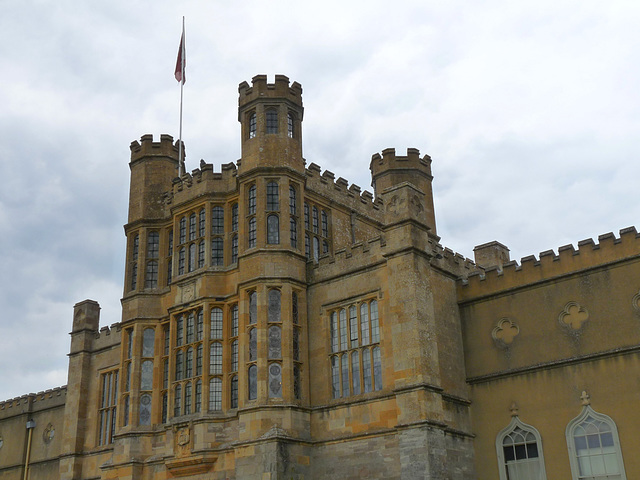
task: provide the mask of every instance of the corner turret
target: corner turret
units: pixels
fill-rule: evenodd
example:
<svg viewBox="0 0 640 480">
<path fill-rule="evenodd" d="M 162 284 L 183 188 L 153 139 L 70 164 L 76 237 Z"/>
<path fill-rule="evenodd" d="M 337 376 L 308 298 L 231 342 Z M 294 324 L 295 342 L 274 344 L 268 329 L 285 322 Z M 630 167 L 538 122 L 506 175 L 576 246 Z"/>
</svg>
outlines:
<svg viewBox="0 0 640 480">
<path fill-rule="evenodd" d="M 372 184 L 376 198 L 382 198 L 387 206 L 387 211 L 390 215 L 389 221 L 399 221 L 402 217 L 407 215 L 427 226 L 433 234 L 436 234 L 436 227 L 432 186 L 431 158 L 427 155 L 421 158 L 419 150 L 415 148 L 408 148 L 406 157 L 397 155 L 394 148 L 388 148 L 382 151 L 382 156 L 378 152 L 372 156 L 370 167 L 372 178 Z M 404 188 L 405 192 L 399 192 L 400 187 L 403 186 L 412 188 Z"/>
<path fill-rule="evenodd" d="M 296 81 L 290 85 L 288 77 L 281 75 L 275 75 L 275 83 L 267 83 L 267 75 L 257 75 L 252 80 L 252 87 L 243 81 L 239 86 L 239 104 L 238 119 L 242 126 L 242 158 L 239 164 L 239 176 L 258 167 L 287 167 L 304 174 L 304 162 L 302 156 L 302 137 L 301 126 L 303 117 L 302 88 Z"/>
<path fill-rule="evenodd" d="M 171 190 L 172 180 L 178 176 L 178 142 L 174 143 L 171 135 L 162 134 L 159 142 L 154 142 L 152 134 L 142 135 L 140 142 L 135 141 L 130 144 L 131 155 L 130 166 L 131 174 L 128 223 L 143 219 L 163 218 L 164 214 L 162 200 L 164 193 Z"/>
</svg>

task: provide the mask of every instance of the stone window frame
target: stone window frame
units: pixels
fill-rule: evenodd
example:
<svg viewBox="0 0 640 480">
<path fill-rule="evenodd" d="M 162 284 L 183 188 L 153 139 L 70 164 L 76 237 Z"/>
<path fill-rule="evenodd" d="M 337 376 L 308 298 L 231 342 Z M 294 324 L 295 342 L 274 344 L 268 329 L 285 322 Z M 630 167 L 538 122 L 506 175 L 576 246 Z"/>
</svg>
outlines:
<svg viewBox="0 0 640 480">
<path fill-rule="evenodd" d="M 329 330 L 328 338 L 330 395 L 333 400 L 349 397 L 371 394 L 383 390 L 384 382 L 382 378 L 382 353 L 381 346 L 379 302 L 376 297 L 367 296 L 332 308 L 328 310 Z M 354 378 L 354 355 L 357 351 L 358 379 Z M 365 324 L 368 336 L 362 335 Z M 377 312 L 374 318 L 373 311 Z"/>
<path fill-rule="evenodd" d="M 497 434 L 495 443 L 500 480 L 518 480 L 518 475 L 514 476 L 507 471 L 507 461 L 505 455 L 505 440 L 518 430 L 532 435 L 536 446 L 539 469 L 539 480 L 546 480 L 546 476 L 545 465 L 541 435 L 538 430 L 534 427 L 521 421 L 517 415 L 513 415 L 511 419 L 510 423 Z M 528 457 L 529 453 L 525 446 L 525 452 L 527 459 L 523 462 L 522 458 L 520 461 L 516 460 L 515 465 L 519 465 L 523 463 L 531 463 Z M 523 445 L 529 445 L 532 443 L 526 443 Z M 514 444 L 514 449 L 518 444 Z"/>
<path fill-rule="evenodd" d="M 173 377 L 169 379 L 167 391 L 162 390 L 162 416 L 165 421 L 165 394 L 167 394 L 167 405 L 168 403 L 168 389 L 172 391 L 172 410 L 167 406 L 167 417 L 169 417 L 168 411 L 173 411 L 172 417 L 200 413 L 198 408 L 202 403 L 202 385 L 206 376 L 202 363 L 209 350 L 205 348 L 210 328 L 204 320 L 205 306 L 198 306 L 172 314 L 172 323 L 175 327 L 175 342 L 170 335 L 170 354 L 162 357 L 170 362 L 169 371 L 173 371 Z"/>
<path fill-rule="evenodd" d="M 598 477 L 615 479 L 616 480 L 626 480 L 627 476 L 625 471 L 620 442 L 616 424 L 610 416 L 597 412 L 589 405 L 584 405 L 580 414 L 569 422 L 566 428 L 565 432 L 572 476 L 572 479 L 577 480 L 584 478 Z M 583 458 L 587 458 L 602 457 L 606 455 L 613 456 L 616 460 L 619 471 L 618 473 L 606 473 L 593 475 L 588 473 L 580 474 L 581 466 L 578 453 L 576 450 L 576 432 L 589 418 L 606 425 L 609 431 L 599 430 L 597 436 L 600 445 L 602 442 L 602 433 L 609 433 L 613 444 L 612 451 L 605 454 L 584 455 Z M 590 443 L 591 439 L 586 442 Z"/>
<path fill-rule="evenodd" d="M 305 237 L 305 255 L 308 260 L 318 261 L 321 255 L 330 254 L 331 246 L 331 218 L 330 209 L 318 204 L 305 199 L 303 206 Z"/>
<path fill-rule="evenodd" d="M 116 426 L 118 394 L 119 369 L 111 369 L 100 374 L 100 384 L 101 388 L 100 395 L 100 400 L 97 418 L 98 423 L 97 434 L 97 445 L 100 446 L 112 444 Z"/>
<path fill-rule="evenodd" d="M 257 133 L 257 115 L 255 111 L 255 110 L 248 113 L 248 122 L 247 135 L 248 139 L 251 139 L 256 137 Z"/>
<path fill-rule="evenodd" d="M 278 134 L 279 130 L 279 124 L 278 126 L 279 119 L 278 110 L 276 106 L 272 107 L 267 107 L 265 110 L 265 134 Z"/>
</svg>

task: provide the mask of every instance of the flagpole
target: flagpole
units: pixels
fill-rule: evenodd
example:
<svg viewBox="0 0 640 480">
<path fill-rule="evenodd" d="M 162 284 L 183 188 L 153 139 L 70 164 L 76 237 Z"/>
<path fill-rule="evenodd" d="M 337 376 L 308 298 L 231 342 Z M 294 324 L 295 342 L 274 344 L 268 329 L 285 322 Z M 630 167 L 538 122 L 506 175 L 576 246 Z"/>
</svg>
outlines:
<svg viewBox="0 0 640 480">
<path fill-rule="evenodd" d="M 180 59 L 181 63 L 180 68 L 182 76 L 180 83 L 181 84 L 180 93 L 180 110 L 179 133 L 179 176 L 182 176 L 185 172 L 185 168 L 183 156 L 183 142 L 182 138 L 183 116 L 183 89 L 185 81 L 185 18 L 183 15 L 182 36 L 180 46 Z"/>
</svg>

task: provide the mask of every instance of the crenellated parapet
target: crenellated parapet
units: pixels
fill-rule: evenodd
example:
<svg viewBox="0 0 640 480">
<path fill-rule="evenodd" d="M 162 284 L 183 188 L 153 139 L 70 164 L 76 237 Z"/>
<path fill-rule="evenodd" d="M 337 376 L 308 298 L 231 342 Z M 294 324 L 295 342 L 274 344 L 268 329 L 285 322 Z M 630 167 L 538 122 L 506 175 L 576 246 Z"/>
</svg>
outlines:
<svg viewBox="0 0 640 480">
<path fill-rule="evenodd" d="M 448 247 L 444 247 L 440 244 L 434 241 L 430 241 L 431 251 L 431 255 L 430 264 L 434 267 L 459 277 L 465 278 L 478 272 L 483 272 L 485 271 L 472 260 L 459 253 L 455 252 Z"/>
<path fill-rule="evenodd" d="M 27 394 L 0 402 L 0 418 L 5 418 L 13 415 L 25 413 L 27 408 L 30 412 L 42 410 L 64 404 L 67 392 L 67 385 L 34 393 Z"/>
<path fill-rule="evenodd" d="M 200 168 L 195 169 L 190 173 L 185 173 L 180 177 L 175 177 L 170 191 L 165 194 L 165 205 L 175 206 L 187 202 L 204 195 L 223 196 L 238 191 L 237 174 L 237 170 L 236 165 L 232 162 L 221 165 L 221 172 L 214 172 L 213 164 L 208 164 L 201 159 Z"/>
<path fill-rule="evenodd" d="M 122 324 L 118 322 L 108 326 L 104 326 L 98 331 L 94 333 L 94 338 L 92 344 L 93 351 L 98 351 L 110 348 L 121 344 L 121 336 Z"/>
<path fill-rule="evenodd" d="M 335 251 L 333 256 L 325 255 L 319 257 L 318 263 L 308 262 L 308 268 L 309 280 L 311 283 L 324 281 L 347 274 L 374 267 L 376 264 L 383 263 L 385 260 L 383 255 L 386 244 L 383 235 L 368 241 L 356 243 L 346 248 Z"/>
<path fill-rule="evenodd" d="M 252 83 L 251 87 L 245 80 L 239 86 L 239 105 L 241 108 L 254 101 L 264 98 L 278 98 L 287 99 L 296 104 L 302 105 L 302 86 L 297 82 L 293 82 L 290 86 L 289 78 L 284 75 L 275 75 L 275 83 L 267 83 L 267 75 L 257 75 L 252 78 Z"/>
<path fill-rule="evenodd" d="M 576 248 L 571 244 L 559 247 L 557 255 L 553 250 L 542 251 L 537 259 L 534 255 L 521 258 L 520 265 L 515 261 L 511 261 L 503 264 L 501 268 L 495 266 L 488 268 L 483 271 L 472 272 L 465 278 L 460 280 L 459 287 L 459 294 L 461 301 L 467 300 L 516 288 L 554 280 L 578 272 L 610 265 L 627 260 L 640 259 L 640 236 L 634 226 L 620 230 L 618 238 L 612 233 L 608 233 L 598 236 L 598 244 L 591 239 L 579 241 Z"/>
<path fill-rule="evenodd" d="M 174 143 L 172 135 L 164 134 L 160 135 L 160 141 L 153 141 L 153 135 L 147 134 L 141 137 L 140 141 L 133 141 L 130 146 L 131 156 L 131 163 L 146 157 L 166 157 L 175 159 L 177 161 L 179 156 L 178 141 Z M 183 154 L 185 153 L 183 148 Z"/>
<path fill-rule="evenodd" d="M 373 194 L 368 191 L 362 191 L 358 185 L 352 184 L 350 186 L 348 181 L 341 177 L 336 180 L 333 172 L 326 170 L 322 172 L 321 167 L 312 162 L 306 169 L 305 173 L 306 179 L 306 189 L 321 196 L 329 199 L 333 202 L 343 205 L 352 210 L 360 214 L 380 222 L 382 221 L 382 212 L 381 208 L 383 203 L 381 198 L 374 199 Z"/>
</svg>

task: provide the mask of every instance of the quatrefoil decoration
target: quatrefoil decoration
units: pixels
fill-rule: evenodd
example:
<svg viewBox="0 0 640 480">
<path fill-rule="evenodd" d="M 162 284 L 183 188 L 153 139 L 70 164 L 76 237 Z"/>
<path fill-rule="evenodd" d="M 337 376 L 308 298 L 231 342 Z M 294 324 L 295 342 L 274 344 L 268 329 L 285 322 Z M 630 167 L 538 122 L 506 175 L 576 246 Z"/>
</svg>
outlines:
<svg viewBox="0 0 640 480">
<path fill-rule="evenodd" d="M 564 309 L 559 316 L 559 322 L 563 327 L 567 327 L 575 331 L 580 330 L 589 317 L 589 314 L 585 307 L 582 306 L 576 302 L 572 301 L 565 305 Z"/>
<path fill-rule="evenodd" d="M 640 313 L 640 289 L 639 292 L 633 297 L 632 301 L 632 305 L 635 311 L 639 313 Z"/>
<path fill-rule="evenodd" d="M 520 330 L 517 324 L 514 323 L 511 319 L 507 318 L 503 318 L 498 321 L 496 326 L 492 332 L 492 336 L 495 342 L 499 345 L 504 347 L 508 347 L 514 340 L 517 335 L 518 335 Z"/>
</svg>

